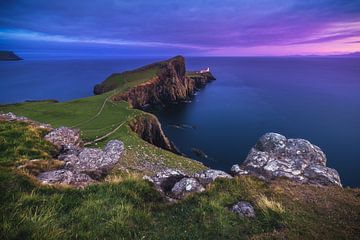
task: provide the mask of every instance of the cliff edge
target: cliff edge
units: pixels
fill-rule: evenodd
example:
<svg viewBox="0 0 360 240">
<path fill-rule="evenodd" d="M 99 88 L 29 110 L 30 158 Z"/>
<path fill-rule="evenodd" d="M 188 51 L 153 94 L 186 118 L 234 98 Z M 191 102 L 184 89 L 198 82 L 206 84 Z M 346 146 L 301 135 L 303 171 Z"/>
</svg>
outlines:
<svg viewBox="0 0 360 240">
<path fill-rule="evenodd" d="M 117 93 L 112 96 L 112 100 L 117 101 L 127 101 L 135 108 L 142 108 L 151 105 L 160 105 L 165 106 L 175 102 L 180 102 L 189 99 L 198 89 L 203 87 L 209 82 L 215 79 L 210 71 L 202 72 L 186 72 L 185 61 L 184 57 L 180 56 L 177 56 L 168 60 L 148 65 L 132 71 L 125 72 L 118 74 L 113 74 L 100 84 L 96 85 L 94 88 L 94 94 L 101 94 L 113 90 L 118 90 L 119 93 Z"/>
</svg>

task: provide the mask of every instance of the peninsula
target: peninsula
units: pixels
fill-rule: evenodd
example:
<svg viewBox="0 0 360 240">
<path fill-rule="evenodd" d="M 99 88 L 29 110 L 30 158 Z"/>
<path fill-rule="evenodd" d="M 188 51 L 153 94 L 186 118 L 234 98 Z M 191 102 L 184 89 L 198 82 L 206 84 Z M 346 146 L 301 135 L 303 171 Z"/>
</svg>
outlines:
<svg viewBox="0 0 360 240">
<path fill-rule="evenodd" d="M 342 188 L 340 177 L 336 170 L 326 166 L 326 155 L 320 148 L 306 140 L 289 138 L 277 133 L 264 133 L 250 151 L 246 159 L 242 159 L 226 172 L 206 167 L 201 163 L 177 154 L 175 147 L 165 135 L 157 118 L 141 109 L 155 105 L 165 106 L 190 99 L 194 93 L 215 79 L 209 69 L 189 72 L 185 67 L 185 60 L 181 55 L 167 60 L 155 63 L 130 71 L 113 74 L 94 87 L 94 96 L 65 102 L 47 101 L 33 101 L 0 106 L 0 175 L 1 207 L 0 236 L 4 239 L 20 239 L 27 235 L 32 239 L 235 239 L 357 239 L 360 233 L 359 222 L 360 210 L 359 189 Z"/>
</svg>

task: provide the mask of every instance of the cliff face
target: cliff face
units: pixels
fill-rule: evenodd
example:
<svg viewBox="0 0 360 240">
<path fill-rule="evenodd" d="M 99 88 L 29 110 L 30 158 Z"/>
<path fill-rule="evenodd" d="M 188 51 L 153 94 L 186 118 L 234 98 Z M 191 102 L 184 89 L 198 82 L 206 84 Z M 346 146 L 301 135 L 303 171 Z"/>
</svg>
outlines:
<svg viewBox="0 0 360 240">
<path fill-rule="evenodd" d="M 130 122 L 130 126 L 132 130 L 133 131 L 138 134 L 139 137 L 148 142 L 163 149 L 171 151 L 175 153 L 177 153 L 177 151 L 170 141 L 169 140 L 165 135 L 158 120 L 154 115 L 150 114 L 146 114 L 139 117 L 137 117 Z"/>
<path fill-rule="evenodd" d="M 203 87 L 209 82 L 215 79 L 210 72 L 186 72 L 185 65 L 185 60 L 181 55 L 168 60 L 148 65 L 133 71 L 126 72 L 117 75 L 127 77 L 118 78 L 118 82 L 114 81 L 114 75 L 110 76 L 107 80 L 95 86 L 94 91 L 95 94 L 100 94 L 118 88 L 122 84 L 129 79 L 134 79 L 136 75 L 152 72 L 151 78 L 145 80 L 123 92 L 112 96 L 112 101 L 126 101 L 130 103 L 132 107 L 140 109 L 149 105 L 160 105 L 164 106 L 189 99 L 198 89 Z M 131 129 L 139 135 L 144 140 L 161 148 L 177 153 L 179 153 L 164 134 L 160 124 L 155 116 L 149 114 L 145 117 L 143 116 L 133 120 L 130 125 Z"/>
<path fill-rule="evenodd" d="M 120 101 L 122 100 L 127 101 L 135 108 L 141 108 L 148 105 L 160 105 L 165 106 L 172 103 L 186 100 L 194 94 L 196 90 L 204 86 L 209 82 L 215 79 L 210 72 L 202 73 L 192 73 L 189 75 L 186 74 L 185 61 L 182 56 L 178 56 L 166 61 L 157 64 L 159 69 L 156 75 L 150 79 L 124 92 L 112 97 L 113 101 Z M 100 89 L 99 85 L 97 85 L 96 90 Z"/>
</svg>

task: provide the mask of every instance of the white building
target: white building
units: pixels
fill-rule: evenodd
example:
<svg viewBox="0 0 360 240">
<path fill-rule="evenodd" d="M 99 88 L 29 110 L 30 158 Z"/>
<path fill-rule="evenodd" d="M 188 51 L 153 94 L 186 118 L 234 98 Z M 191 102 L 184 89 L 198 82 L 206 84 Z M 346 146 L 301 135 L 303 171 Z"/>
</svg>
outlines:
<svg viewBox="0 0 360 240">
<path fill-rule="evenodd" d="M 203 73 L 210 72 L 210 68 L 208 66 L 206 69 L 200 70 L 200 73 Z"/>
</svg>

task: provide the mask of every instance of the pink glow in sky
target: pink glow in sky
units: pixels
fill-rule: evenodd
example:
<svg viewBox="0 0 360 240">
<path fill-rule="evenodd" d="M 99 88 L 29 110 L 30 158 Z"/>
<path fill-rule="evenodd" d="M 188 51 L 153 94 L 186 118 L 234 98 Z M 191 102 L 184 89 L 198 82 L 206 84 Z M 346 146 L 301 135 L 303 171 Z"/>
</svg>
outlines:
<svg viewBox="0 0 360 240">
<path fill-rule="evenodd" d="M 27 52 L 55 51 L 107 53 L 125 55 L 170 55 L 175 54 L 202 55 L 241 56 L 276 55 L 338 54 L 360 51 L 360 0 L 227 0 L 217 1 L 213 0 L 173 1 L 152 0 L 126 1 L 121 0 L 95 1 L 88 2 L 80 1 L 53 1 L 37 0 L 29 1 L 0 1 L 0 49 L 6 49 Z"/>
</svg>

